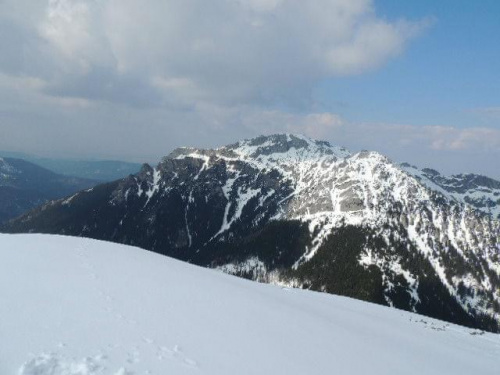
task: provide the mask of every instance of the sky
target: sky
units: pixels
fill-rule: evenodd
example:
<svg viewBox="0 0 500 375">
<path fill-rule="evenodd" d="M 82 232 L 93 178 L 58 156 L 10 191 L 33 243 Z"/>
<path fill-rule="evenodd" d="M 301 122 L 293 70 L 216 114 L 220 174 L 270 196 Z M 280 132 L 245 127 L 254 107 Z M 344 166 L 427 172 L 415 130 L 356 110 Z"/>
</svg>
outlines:
<svg viewBox="0 0 500 375">
<path fill-rule="evenodd" d="M 178 146 L 215 147 L 258 135 L 284 132 L 304 134 L 358 151 L 364 149 L 379 151 L 397 162 L 406 161 L 421 167 L 432 167 L 445 173 L 476 172 L 500 179 L 500 47 L 500 1 L 433 0 L 406 1 L 394 0 L 133 0 L 0 0 L 0 150 L 20 152 L 56 157 L 117 159 L 154 162 Z"/>
</svg>

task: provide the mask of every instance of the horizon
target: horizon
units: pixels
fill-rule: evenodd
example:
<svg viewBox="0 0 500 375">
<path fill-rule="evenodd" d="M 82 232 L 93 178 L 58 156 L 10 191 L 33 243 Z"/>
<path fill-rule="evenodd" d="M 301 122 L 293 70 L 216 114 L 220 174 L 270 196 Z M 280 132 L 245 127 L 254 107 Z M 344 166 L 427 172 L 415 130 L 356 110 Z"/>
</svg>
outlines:
<svg viewBox="0 0 500 375">
<path fill-rule="evenodd" d="M 442 175 L 446 176 L 467 175 L 469 174 L 482 175 L 493 179 L 500 180 L 500 173 L 496 176 L 494 175 L 482 174 L 475 171 L 468 171 L 460 170 L 448 173 L 432 165 L 418 165 L 406 160 L 395 160 L 382 153 L 377 150 L 362 149 L 358 150 L 353 150 L 341 145 L 333 143 L 327 140 L 310 137 L 304 134 L 298 133 L 275 133 L 264 135 L 264 134 L 253 137 L 243 139 L 239 139 L 224 145 L 218 145 L 211 147 L 195 147 L 187 145 L 175 147 L 163 155 L 156 159 L 145 157 L 142 159 L 137 157 L 132 159 L 127 160 L 126 158 L 120 159 L 119 156 L 77 156 L 70 156 L 58 154 L 43 154 L 27 153 L 14 151 L 0 150 L 0 158 L 11 158 L 26 159 L 36 164 L 36 159 L 56 160 L 76 162 L 119 162 L 135 164 L 147 164 L 155 167 L 161 160 L 172 152 L 179 148 L 215 149 L 233 144 L 237 142 L 249 140 L 264 136 L 266 137 L 280 135 L 292 135 L 300 137 L 306 137 L 314 141 L 324 141 L 329 142 L 330 146 L 344 148 L 353 155 L 365 151 L 372 152 L 376 152 L 388 157 L 391 162 L 398 166 L 405 164 L 421 170 L 426 169 L 432 169 L 437 171 Z"/>
</svg>

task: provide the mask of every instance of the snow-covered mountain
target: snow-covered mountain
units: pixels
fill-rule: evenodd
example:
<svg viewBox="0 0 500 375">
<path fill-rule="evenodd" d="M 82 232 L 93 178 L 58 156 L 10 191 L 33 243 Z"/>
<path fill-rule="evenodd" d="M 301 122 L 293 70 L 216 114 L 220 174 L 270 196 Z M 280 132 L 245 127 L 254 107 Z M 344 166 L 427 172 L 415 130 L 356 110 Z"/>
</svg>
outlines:
<svg viewBox="0 0 500 375">
<path fill-rule="evenodd" d="M 45 203 L 49 200 L 61 198 L 86 188 L 90 188 L 98 183 L 97 181 L 80 178 L 61 175 L 24 160 L 12 158 L 0 158 L 0 223 L 18 216 L 41 204 Z"/>
<path fill-rule="evenodd" d="M 490 202 L 495 195 L 498 182 L 484 178 L 460 177 L 445 178 L 431 171 L 396 165 L 379 153 L 365 151 L 353 154 L 342 148 L 301 136 L 284 134 L 257 138 L 212 150 L 185 148 L 175 150 L 155 168 L 145 165 L 139 174 L 77 194 L 69 199 L 53 202 L 5 226 L 3 230 L 11 232 L 39 232 L 78 235 L 135 245 L 197 264 L 257 280 L 339 294 L 383 304 L 474 327 L 498 331 L 500 318 L 500 224 L 496 217 L 499 202 Z"/>
<path fill-rule="evenodd" d="M 431 189 L 439 191 L 447 197 L 463 204 L 466 203 L 498 220 L 500 217 L 500 181 L 495 180 L 484 176 L 473 174 L 462 174 L 450 176 L 450 177 L 441 175 L 438 171 L 427 168 L 420 170 L 416 167 L 405 163 L 401 165 L 406 171 L 414 176 Z"/>
<path fill-rule="evenodd" d="M 402 311 L 342 297 L 255 283 L 184 263 L 133 247 L 79 238 L 39 235 L 0 235 L 0 358 L 0 374 L 5 375 L 72 375 L 257 374 L 435 374 L 497 374 L 500 354 L 500 336 L 454 325 Z"/>
</svg>

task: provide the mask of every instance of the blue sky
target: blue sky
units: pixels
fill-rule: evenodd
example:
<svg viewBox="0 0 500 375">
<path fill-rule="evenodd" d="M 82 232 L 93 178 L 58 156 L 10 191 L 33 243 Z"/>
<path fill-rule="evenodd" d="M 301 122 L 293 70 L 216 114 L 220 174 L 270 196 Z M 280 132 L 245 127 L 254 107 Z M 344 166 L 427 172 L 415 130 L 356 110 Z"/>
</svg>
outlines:
<svg viewBox="0 0 500 375">
<path fill-rule="evenodd" d="M 402 123 L 421 125 L 451 125 L 459 127 L 486 125 L 498 127 L 498 120 L 482 116 L 476 110 L 500 106 L 500 49 L 498 41 L 500 37 L 500 2 L 488 0 L 473 1 L 455 0 L 427 0 L 411 1 L 377 0 L 375 4 L 380 14 L 390 19 L 404 16 L 410 19 L 433 17 L 435 21 L 429 30 L 413 42 L 401 56 L 389 62 L 380 70 L 360 76 L 326 80 L 317 90 L 316 96 L 324 108 L 334 109 L 355 121 Z"/>
<path fill-rule="evenodd" d="M 79 158 L 105 158 L 153 162 L 179 146 L 212 147 L 263 134 L 285 132 L 301 133 L 347 147 L 354 151 L 368 149 L 382 152 L 397 162 L 407 161 L 420 166 L 431 166 L 446 173 L 477 172 L 500 178 L 500 68 L 500 2 L 488 0 L 471 1 L 457 0 L 314 0 L 143 0 L 2 0 L 0 8 L 0 150 L 34 153 L 39 155 Z"/>
</svg>

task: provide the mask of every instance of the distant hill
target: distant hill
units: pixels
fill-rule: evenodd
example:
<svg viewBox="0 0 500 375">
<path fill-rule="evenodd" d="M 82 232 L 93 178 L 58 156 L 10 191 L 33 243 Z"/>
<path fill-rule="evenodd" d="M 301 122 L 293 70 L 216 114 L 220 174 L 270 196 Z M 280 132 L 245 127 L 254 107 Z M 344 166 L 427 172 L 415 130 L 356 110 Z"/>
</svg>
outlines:
<svg viewBox="0 0 500 375">
<path fill-rule="evenodd" d="M 62 198 L 81 190 L 90 188 L 99 183 L 99 181 L 61 175 L 27 161 L 21 159 L 9 158 L 0 158 L 0 223 L 18 216 L 33 208 L 50 200 Z"/>
<path fill-rule="evenodd" d="M 38 159 L 34 162 L 57 173 L 75 176 L 82 178 L 97 180 L 104 182 L 112 181 L 126 177 L 131 174 L 135 174 L 141 169 L 141 164 L 132 163 L 120 161 L 84 161 L 57 159 L 42 159 Z"/>
<path fill-rule="evenodd" d="M 107 182 L 112 181 L 126 177 L 131 174 L 135 174 L 141 169 L 141 164 L 114 160 L 78 160 L 54 158 L 45 158 L 23 153 L 0 151 L 1 156 L 25 160 L 38 165 L 59 174 L 78 177 L 88 179 L 97 180 L 101 182 Z"/>
</svg>

